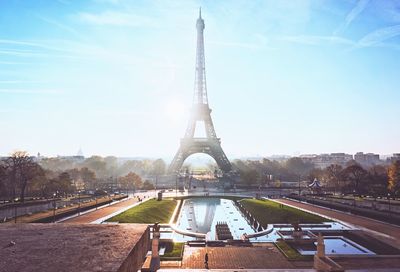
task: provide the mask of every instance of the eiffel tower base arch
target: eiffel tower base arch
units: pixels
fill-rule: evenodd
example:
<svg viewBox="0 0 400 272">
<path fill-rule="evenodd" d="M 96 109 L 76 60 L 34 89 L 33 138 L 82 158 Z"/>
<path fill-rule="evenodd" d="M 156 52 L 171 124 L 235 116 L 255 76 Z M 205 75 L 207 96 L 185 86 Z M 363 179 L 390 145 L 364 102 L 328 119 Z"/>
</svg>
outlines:
<svg viewBox="0 0 400 272">
<path fill-rule="evenodd" d="M 219 168 L 225 173 L 231 171 L 231 165 L 221 147 L 219 139 L 197 138 L 191 138 L 187 139 L 182 139 L 180 147 L 173 160 L 169 167 L 169 173 L 174 173 L 178 172 L 181 168 L 184 162 L 190 155 L 200 153 L 207 154 L 213 158 L 216 162 Z"/>
</svg>

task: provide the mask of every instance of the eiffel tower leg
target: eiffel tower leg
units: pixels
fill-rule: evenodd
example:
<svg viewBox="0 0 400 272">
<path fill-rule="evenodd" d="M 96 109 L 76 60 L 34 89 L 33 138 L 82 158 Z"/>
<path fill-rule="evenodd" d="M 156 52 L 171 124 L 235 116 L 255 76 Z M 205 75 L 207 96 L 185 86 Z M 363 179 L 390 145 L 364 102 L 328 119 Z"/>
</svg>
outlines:
<svg viewBox="0 0 400 272">
<path fill-rule="evenodd" d="M 183 163 L 187 156 L 186 157 L 183 151 L 181 146 L 178 150 L 178 151 L 174 157 L 174 158 L 171 163 L 168 170 L 169 173 L 175 173 L 180 170 L 181 166 L 182 168 Z"/>
</svg>

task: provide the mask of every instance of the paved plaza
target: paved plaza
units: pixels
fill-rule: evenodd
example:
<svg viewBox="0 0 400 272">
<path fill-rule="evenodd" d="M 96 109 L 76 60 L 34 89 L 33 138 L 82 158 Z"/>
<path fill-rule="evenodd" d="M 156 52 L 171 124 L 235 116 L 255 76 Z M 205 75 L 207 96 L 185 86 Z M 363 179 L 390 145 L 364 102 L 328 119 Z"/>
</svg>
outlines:
<svg viewBox="0 0 400 272">
<path fill-rule="evenodd" d="M 295 268 L 295 266 L 284 257 L 272 243 L 261 247 L 233 247 L 229 246 L 225 247 L 210 247 L 206 248 L 202 247 L 193 247 L 185 246 L 185 253 L 182 262 L 182 268 L 199 269 L 205 268 L 204 259 L 205 253 L 208 252 L 209 260 L 209 269 L 223 269 L 227 268 L 234 269 L 239 269 L 244 268 L 249 269 L 287 268 L 285 269 Z"/>
<path fill-rule="evenodd" d="M 101 208 L 97 210 L 80 215 L 63 221 L 63 223 L 90 223 L 106 216 L 114 213 L 125 208 L 138 202 L 138 197 L 134 197 L 121 201 L 118 203 Z"/>
</svg>

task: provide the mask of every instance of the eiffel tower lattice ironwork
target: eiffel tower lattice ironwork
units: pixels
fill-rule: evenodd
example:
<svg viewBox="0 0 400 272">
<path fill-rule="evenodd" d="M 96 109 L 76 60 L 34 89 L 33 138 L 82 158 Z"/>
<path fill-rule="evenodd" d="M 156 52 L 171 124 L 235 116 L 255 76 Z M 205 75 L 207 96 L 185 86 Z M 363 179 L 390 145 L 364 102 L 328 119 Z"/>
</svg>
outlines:
<svg viewBox="0 0 400 272">
<path fill-rule="evenodd" d="M 184 137 L 181 141 L 179 149 L 169 167 L 169 172 L 172 173 L 179 171 L 182 166 L 185 159 L 191 155 L 197 153 L 204 153 L 209 155 L 214 158 L 219 168 L 225 173 L 229 172 L 232 167 L 230 162 L 222 149 L 220 138 L 217 138 L 211 116 L 211 110 L 208 104 L 206 81 L 204 46 L 204 36 L 203 34 L 205 26 L 204 21 L 201 16 L 201 9 L 199 10 L 199 17 L 196 22 L 197 34 L 196 69 L 195 70 L 195 82 L 193 102 L 191 114 L 186 132 Z M 206 137 L 195 137 L 196 124 L 200 121 L 204 123 Z"/>
</svg>

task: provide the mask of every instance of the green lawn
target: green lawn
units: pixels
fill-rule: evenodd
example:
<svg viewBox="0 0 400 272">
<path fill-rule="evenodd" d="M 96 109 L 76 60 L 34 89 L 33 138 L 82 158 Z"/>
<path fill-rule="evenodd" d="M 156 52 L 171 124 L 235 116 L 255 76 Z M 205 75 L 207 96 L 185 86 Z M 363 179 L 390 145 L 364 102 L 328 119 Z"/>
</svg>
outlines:
<svg viewBox="0 0 400 272">
<path fill-rule="evenodd" d="M 297 222 L 304 223 L 318 223 L 330 221 L 328 219 L 312 214 L 284 205 L 282 206 L 278 203 L 272 201 L 266 200 L 244 199 L 240 201 L 247 210 L 264 226 L 268 224 L 285 223 L 293 223 Z"/>
<path fill-rule="evenodd" d="M 111 218 L 106 221 L 108 222 L 131 223 L 147 223 L 149 224 L 157 222 L 162 223 L 168 223 L 172 215 L 177 203 L 176 200 L 168 199 L 163 199 L 162 201 L 158 201 L 155 199 L 151 199 L 122 213 Z"/>
<path fill-rule="evenodd" d="M 170 243 L 167 247 L 167 249 L 163 256 L 161 256 L 161 259 L 163 259 L 167 260 L 172 258 L 181 259 L 182 254 L 184 247 L 184 243 L 182 242 L 176 242 L 174 243 Z"/>
<path fill-rule="evenodd" d="M 284 241 L 277 241 L 275 244 L 286 256 L 289 260 L 306 260 L 310 259 L 310 257 L 301 255 L 298 251 L 294 249 Z"/>
</svg>

